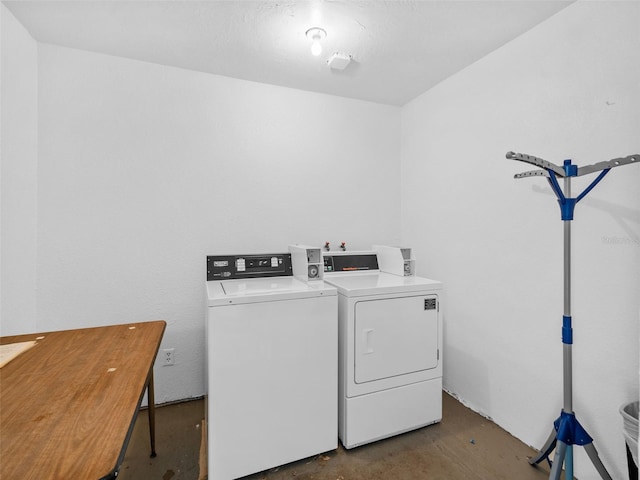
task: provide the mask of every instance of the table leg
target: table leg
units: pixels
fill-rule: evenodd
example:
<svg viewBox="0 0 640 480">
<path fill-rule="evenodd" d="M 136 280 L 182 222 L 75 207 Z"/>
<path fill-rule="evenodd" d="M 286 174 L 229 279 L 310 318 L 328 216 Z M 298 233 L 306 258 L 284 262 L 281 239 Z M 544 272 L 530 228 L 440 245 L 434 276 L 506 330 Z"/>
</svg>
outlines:
<svg viewBox="0 0 640 480">
<path fill-rule="evenodd" d="M 155 442 L 155 406 L 154 383 L 153 368 L 152 366 L 147 387 L 148 399 L 148 409 L 149 429 L 150 433 L 151 453 L 150 457 L 156 457 Z"/>
</svg>

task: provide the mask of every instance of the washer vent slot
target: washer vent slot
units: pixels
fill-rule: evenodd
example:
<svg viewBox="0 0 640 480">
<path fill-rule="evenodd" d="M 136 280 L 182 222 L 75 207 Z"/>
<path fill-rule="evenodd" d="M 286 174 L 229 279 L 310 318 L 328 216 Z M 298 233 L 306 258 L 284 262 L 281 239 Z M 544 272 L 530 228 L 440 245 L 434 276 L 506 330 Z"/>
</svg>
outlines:
<svg viewBox="0 0 640 480">
<path fill-rule="evenodd" d="M 429 298 L 424 300 L 424 310 L 436 310 L 437 308 L 437 300 L 434 298 Z"/>
</svg>

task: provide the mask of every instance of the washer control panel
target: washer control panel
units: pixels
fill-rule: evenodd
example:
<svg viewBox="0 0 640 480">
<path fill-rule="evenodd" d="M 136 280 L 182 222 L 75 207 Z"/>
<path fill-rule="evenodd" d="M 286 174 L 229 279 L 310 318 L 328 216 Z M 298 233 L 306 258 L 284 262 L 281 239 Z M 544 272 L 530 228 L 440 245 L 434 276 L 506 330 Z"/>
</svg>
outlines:
<svg viewBox="0 0 640 480">
<path fill-rule="evenodd" d="M 241 255 L 207 256 L 207 281 L 246 278 L 253 278 L 279 276 L 293 276 L 292 269 L 291 254 L 287 253 L 278 253 L 274 254 L 259 254 Z"/>
</svg>

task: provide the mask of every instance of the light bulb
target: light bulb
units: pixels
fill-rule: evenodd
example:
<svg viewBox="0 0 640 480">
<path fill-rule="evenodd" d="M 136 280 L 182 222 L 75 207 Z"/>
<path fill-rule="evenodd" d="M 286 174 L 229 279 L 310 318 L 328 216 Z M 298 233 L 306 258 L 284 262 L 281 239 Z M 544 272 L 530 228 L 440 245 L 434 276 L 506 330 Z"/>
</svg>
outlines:
<svg viewBox="0 0 640 480">
<path fill-rule="evenodd" d="M 316 36 L 313 40 L 311 48 L 311 54 L 315 56 L 319 56 L 322 52 L 322 47 L 320 42 L 320 38 Z"/>
<path fill-rule="evenodd" d="M 313 27 L 306 31 L 306 37 L 312 41 L 311 50 L 312 55 L 319 56 L 322 52 L 322 47 L 321 42 L 327 35 L 325 30 L 321 28 L 317 27 Z"/>
</svg>

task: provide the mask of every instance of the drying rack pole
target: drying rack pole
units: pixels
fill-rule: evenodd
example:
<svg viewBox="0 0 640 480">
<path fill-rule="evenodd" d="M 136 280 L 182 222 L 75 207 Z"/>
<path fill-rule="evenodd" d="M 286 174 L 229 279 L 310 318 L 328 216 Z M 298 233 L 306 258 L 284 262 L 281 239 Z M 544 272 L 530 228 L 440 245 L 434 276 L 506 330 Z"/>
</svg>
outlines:
<svg viewBox="0 0 640 480">
<path fill-rule="evenodd" d="M 612 480 L 601 460 L 590 436 L 578 421 L 573 411 L 572 372 L 572 355 L 573 333 L 571 311 L 571 222 L 576 204 L 590 192 L 613 167 L 640 162 L 640 154 L 633 155 L 583 167 L 571 164 L 571 160 L 565 160 L 563 166 L 559 166 L 540 158 L 520 153 L 508 152 L 505 157 L 534 165 L 541 169 L 517 174 L 514 178 L 523 178 L 535 176 L 542 176 L 546 177 L 559 202 L 564 229 L 564 306 L 562 332 L 563 354 L 563 408 L 560 416 L 555 420 L 551 433 L 538 455 L 530 460 L 530 465 L 536 465 L 546 459 L 551 466 L 550 480 L 559 480 L 564 463 L 566 479 L 573 479 L 573 445 L 582 446 L 603 480 Z M 595 180 L 577 197 L 571 197 L 571 178 L 592 173 L 601 172 Z M 557 177 L 564 178 L 564 189 L 560 188 Z M 553 461 L 548 458 L 554 449 L 556 449 Z"/>
</svg>

